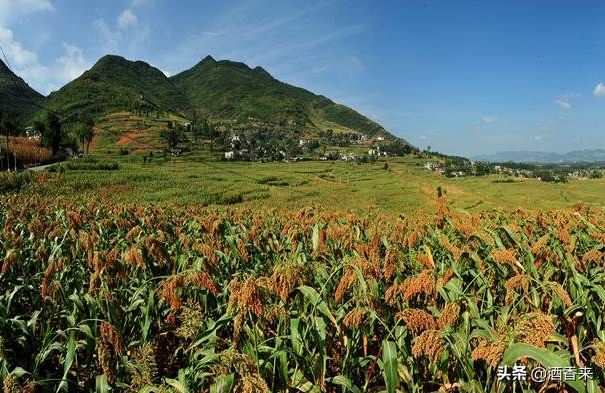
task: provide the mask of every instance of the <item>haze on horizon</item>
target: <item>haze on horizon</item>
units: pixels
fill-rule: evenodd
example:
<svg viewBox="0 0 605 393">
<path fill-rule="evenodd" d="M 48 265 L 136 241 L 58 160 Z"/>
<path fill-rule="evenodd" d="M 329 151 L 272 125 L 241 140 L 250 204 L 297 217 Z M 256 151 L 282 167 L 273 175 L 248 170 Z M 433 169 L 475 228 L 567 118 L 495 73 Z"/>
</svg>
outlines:
<svg viewBox="0 0 605 393">
<path fill-rule="evenodd" d="M 14 71 L 42 94 L 47 94 L 82 74 L 107 52 L 149 62 L 169 75 L 188 69 L 210 53 L 214 58 L 242 61 L 253 67 L 260 65 L 278 79 L 305 88 L 356 109 L 417 146 L 446 153 L 470 156 L 508 150 L 528 150 L 562 152 L 592 148 L 605 148 L 605 67 L 605 30 L 601 21 L 605 3 L 578 6 L 571 2 L 491 2 L 384 1 L 369 3 L 343 0 L 298 2 L 273 0 L 210 1 L 202 3 L 191 0 L 180 1 L 177 6 L 166 0 L 77 1 L 73 0 L 0 0 L 0 42 Z"/>
</svg>

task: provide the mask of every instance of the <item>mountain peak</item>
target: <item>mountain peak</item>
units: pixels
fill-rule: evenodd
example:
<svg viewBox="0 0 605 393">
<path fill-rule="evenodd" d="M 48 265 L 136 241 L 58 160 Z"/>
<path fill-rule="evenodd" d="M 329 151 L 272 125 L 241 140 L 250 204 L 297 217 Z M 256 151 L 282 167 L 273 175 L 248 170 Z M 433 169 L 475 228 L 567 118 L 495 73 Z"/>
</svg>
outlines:
<svg viewBox="0 0 605 393">
<path fill-rule="evenodd" d="M 205 63 L 216 63 L 216 61 L 211 55 L 207 55 L 207 56 L 203 58 L 200 62 L 200 64 Z"/>
<path fill-rule="evenodd" d="M 194 67 L 170 78 L 187 97 L 194 108 L 205 116 L 213 119 L 246 122 L 252 119 L 280 129 L 287 129 L 302 135 L 313 135 L 328 129 L 343 133 L 364 134 L 369 136 L 380 135 L 392 137 L 383 127 L 344 105 L 338 105 L 322 96 L 318 96 L 307 90 L 281 82 L 269 74 L 266 70 L 259 66 L 253 68 L 242 62 L 227 60 L 216 61 L 209 56 Z"/>
</svg>

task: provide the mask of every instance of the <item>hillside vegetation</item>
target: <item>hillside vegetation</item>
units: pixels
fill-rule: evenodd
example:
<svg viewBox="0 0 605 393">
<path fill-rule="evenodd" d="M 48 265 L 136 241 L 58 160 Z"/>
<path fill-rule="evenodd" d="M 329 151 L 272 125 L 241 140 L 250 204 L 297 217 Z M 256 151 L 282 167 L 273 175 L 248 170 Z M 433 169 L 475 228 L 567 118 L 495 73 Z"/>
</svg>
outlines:
<svg viewBox="0 0 605 393">
<path fill-rule="evenodd" d="M 175 83 L 188 97 L 194 109 L 198 110 L 206 117 L 218 119 L 237 119 L 241 121 L 252 119 L 315 131 L 320 129 L 325 130 L 322 126 L 324 122 L 330 122 L 336 131 L 343 130 L 354 131 L 372 136 L 389 135 L 383 127 L 345 106 L 336 104 L 325 97 L 316 95 L 304 89 L 281 82 L 274 78 L 260 66 L 252 69 L 245 64 L 226 60 L 217 61 L 208 56 L 194 67 L 171 78 Z"/>
<path fill-rule="evenodd" d="M 242 63 L 225 60 L 217 61 L 209 56 L 192 68 L 170 78 L 166 77 L 161 71 L 142 61 L 131 61 L 119 56 L 109 55 L 100 59 L 90 70 L 47 97 L 43 97 L 20 80 L 18 89 L 14 84 L 9 70 L 2 64 L 0 68 L 0 111 L 7 113 L 24 124 L 43 119 L 48 110 L 56 112 L 64 125 L 71 127 L 84 118 L 90 116 L 97 120 L 114 113 L 129 112 L 140 115 L 162 117 L 175 116 L 185 119 L 204 119 L 241 130 L 267 130 L 291 137 L 314 137 L 329 130 L 334 133 L 364 134 L 370 137 L 382 136 L 390 139 L 394 137 L 380 125 L 344 105 L 337 104 L 327 98 L 277 80 L 261 67 L 251 68 Z M 43 104 L 44 109 L 37 108 L 36 103 Z"/>
<path fill-rule="evenodd" d="M 83 115 L 90 115 L 95 117 L 125 110 L 134 110 L 146 112 L 154 111 L 167 112 L 178 114 L 186 113 L 190 108 L 189 103 L 175 85 L 160 70 L 140 61 L 132 62 L 118 56 L 106 56 L 101 59 L 88 71 L 56 92 L 49 95 L 45 102 L 45 106 L 61 114 L 63 121 L 68 123 L 76 121 Z"/>
<path fill-rule="evenodd" d="M 38 109 L 35 105 L 42 102 L 44 97 L 30 87 L 27 83 L 17 76 L 0 60 L 0 113 L 17 121 L 22 121 L 30 116 Z"/>
</svg>

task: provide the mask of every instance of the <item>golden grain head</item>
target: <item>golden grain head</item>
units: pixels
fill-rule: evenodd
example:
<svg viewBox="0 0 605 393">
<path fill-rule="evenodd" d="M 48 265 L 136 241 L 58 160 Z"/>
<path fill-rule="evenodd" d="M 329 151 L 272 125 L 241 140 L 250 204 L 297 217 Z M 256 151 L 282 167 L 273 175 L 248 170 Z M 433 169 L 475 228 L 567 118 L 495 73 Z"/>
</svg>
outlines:
<svg viewBox="0 0 605 393">
<path fill-rule="evenodd" d="M 433 330 L 437 328 L 437 324 L 433 316 L 429 313 L 423 310 L 419 309 L 406 309 L 396 314 L 395 319 L 398 320 L 403 320 L 407 328 L 412 334 L 416 335 L 426 330 Z"/>
<path fill-rule="evenodd" d="M 514 299 L 516 295 L 516 291 L 514 290 L 521 289 L 524 295 L 528 290 L 530 281 L 529 277 L 523 274 L 518 274 L 508 279 L 505 283 L 505 287 L 506 291 L 505 302 L 506 305 L 510 305 Z"/>
<path fill-rule="evenodd" d="M 507 347 L 507 344 L 503 336 L 499 336 L 495 341 L 489 341 L 484 338 L 479 338 L 478 344 L 472 352 L 471 357 L 474 361 L 481 360 L 485 361 L 489 365 L 493 368 L 495 368 L 500 364 L 503 354 Z"/>
<path fill-rule="evenodd" d="M 594 250 L 590 250 L 584 254 L 582 258 L 582 262 L 585 264 L 592 262 L 594 263 L 598 263 L 602 262 L 605 258 L 605 253 L 601 251 Z"/>
<path fill-rule="evenodd" d="M 504 263 L 512 265 L 514 265 L 518 264 L 518 261 L 516 257 L 514 252 L 510 250 L 494 250 L 492 254 L 492 256 L 493 260 L 497 263 L 504 264 Z"/>
<path fill-rule="evenodd" d="M 187 275 L 186 282 L 191 285 L 199 288 L 203 288 L 207 290 L 211 293 L 215 295 L 220 291 L 217 286 L 211 278 L 205 272 L 197 271 L 192 271 Z"/>
<path fill-rule="evenodd" d="M 592 360 L 593 360 L 594 365 L 595 364 L 602 369 L 605 369 L 605 341 L 597 340 L 596 339 L 593 343 L 593 348 L 595 352 L 595 354 Z"/>
<path fill-rule="evenodd" d="M 554 331 L 554 326 L 552 317 L 541 312 L 534 312 L 523 315 L 518 321 L 517 319 L 514 330 L 514 334 L 518 341 L 538 347 L 544 347 L 544 344 L 549 335 Z"/>
<path fill-rule="evenodd" d="M 442 328 L 453 326 L 457 323 L 460 318 L 460 313 L 461 309 L 459 303 L 448 303 L 442 310 L 439 318 L 437 322 L 438 329 L 444 329 Z"/>
<path fill-rule="evenodd" d="M 239 314 L 246 314 L 250 311 L 258 317 L 262 317 L 263 315 L 265 301 L 265 297 L 261 280 L 253 277 L 250 277 L 243 281 L 239 281 L 237 278 L 232 280 L 229 285 L 230 295 L 228 302 L 228 309 L 232 310 L 237 307 Z"/>
<path fill-rule="evenodd" d="M 291 292 L 296 288 L 302 285 L 304 281 L 303 267 L 302 265 L 289 263 L 290 264 L 279 264 L 274 267 L 271 277 L 269 278 L 268 285 L 269 289 L 278 295 L 284 303 L 286 303 Z"/>
<path fill-rule="evenodd" d="M 100 325 L 100 338 L 102 343 L 106 346 L 111 346 L 117 355 L 122 355 L 124 352 L 124 347 L 120 336 L 117 330 L 113 325 L 106 321 L 102 321 Z"/>
<path fill-rule="evenodd" d="M 403 299 L 406 301 L 419 294 L 431 295 L 435 292 L 436 286 L 436 282 L 432 274 L 430 269 L 426 269 L 412 277 L 406 279 L 404 283 L 403 294 Z"/>
<path fill-rule="evenodd" d="M 7 273 L 12 265 L 13 265 L 17 258 L 17 253 L 14 251 L 9 251 L 4 259 L 1 270 L 2 275 L 3 274 Z"/>
<path fill-rule="evenodd" d="M 335 301 L 338 305 L 341 303 L 344 296 L 352 285 L 356 282 L 357 278 L 357 273 L 353 270 L 349 270 L 343 275 L 339 283 L 335 292 Z"/>
<path fill-rule="evenodd" d="M 361 307 L 354 308 L 346 314 L 343 320 L 343 325 L 347 328 L 356 329 L 360 327 L 364 322 L 366 318 L 367 310 Z"/>
<path fill-rule="evenodd" d="M 551 295 L 557 298 L 562 301 L 565 306 L 569 308 L 573 306 L 573 302 L 570 296 L 563 286 L 557 282 L 551 282 L 546 282 L 546 286 L 550 291 Z"/>
<path fill-rule="evenodd" d="M 446 345 L 445 341 L 441 337 L 441 332 L 438 330 L 425 330 L 421 335 L 416 338 L 412 350 L 413 356 L 417 358 L 424 357 L 428 358 L 432 362 L 438 361 Z"/>
</svg>

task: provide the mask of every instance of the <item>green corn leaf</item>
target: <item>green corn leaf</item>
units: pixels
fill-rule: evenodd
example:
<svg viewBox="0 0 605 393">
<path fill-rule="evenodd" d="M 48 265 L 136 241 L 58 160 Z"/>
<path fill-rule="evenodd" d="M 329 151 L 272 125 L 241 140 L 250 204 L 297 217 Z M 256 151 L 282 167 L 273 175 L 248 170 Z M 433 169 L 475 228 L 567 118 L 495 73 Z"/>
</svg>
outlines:
<svg viewBox="0 0 605 393">
<path fill-rule="evenodd" d="M 306 286 L 302 286 L 298 288 L 298 289 L 312 305 L 316 308 L 335 325 L 336 328 L 339 332 L 339 327 L 336 320 L 333 315 L 330 311 L 327 305 L 323 300 L 317 290 L 311 287 Z"/>
<path fill-rule="evenodd" d="M 350 379 L 344 376 L 340 375 L 327 379 L 327 381 L 333 384 L 338 385 L 344 387 L 346 391 L 349 391 L 355 393 L 362 393 L 361 389 L 360 389 L 354 385 Z"/>
<path fill-rule="evenodd" d="M 212 393 L 229 393 L 233 387 L 234 379 L 234 374 L 230 374 L 228 375 L 224 375 L 218 376 L 215 380 L 214 384 L 211 385 L 209 392 Z"/>
<path fill-rule="evenodd" d="M 524 343 L 516 343 L 509 346 L 509 347 L 504 354 L 501 364 L 503 366 L 513 366 L 517 360 L 524 358 L 530 358 L 537 361 L 544 367 L 570 367 L 569 360 L 570 356 L 561 356 L 542 348 L 538 348 Z M 586 391 L 583 381 L 566 381 L 567 384 L 578 392 L 583 393 Z"/>
<path fill-rule="evenodd" d="M 399 384 L 399 376 L 397 370 L 397 351 L 395 342 L 384 340 L 382 348 L 382 361 L 383 375 L 387 389 L 388 393 L 394 393 L 397 388 Z"/>
<path fill-rule="evenodd" d="M 65 355 L 64 366 L 64 372 L 62 380 L 57 389 L 57 392 L 63 390 L 67 391 L 68 386 L 68 382 L 67 378 L 72 365 L 76 356 L 76 342 L 73 330 L 70 334 L 67 346 L 67 351 Z"/>
<path fill-rule="evenodd" d="M 98 393 L 107 393 L 111 391 L 107 378 L 105 375 L 97 375 L 95 381 L 95 392 Z M 152 390 L 148 390 L 142 389 L 141 392 L 152 392 Z"/>
</svg>

